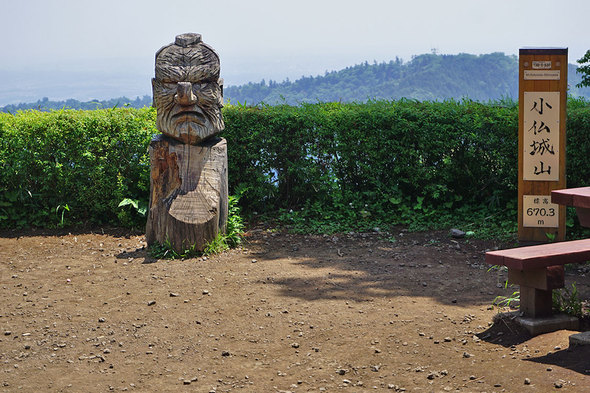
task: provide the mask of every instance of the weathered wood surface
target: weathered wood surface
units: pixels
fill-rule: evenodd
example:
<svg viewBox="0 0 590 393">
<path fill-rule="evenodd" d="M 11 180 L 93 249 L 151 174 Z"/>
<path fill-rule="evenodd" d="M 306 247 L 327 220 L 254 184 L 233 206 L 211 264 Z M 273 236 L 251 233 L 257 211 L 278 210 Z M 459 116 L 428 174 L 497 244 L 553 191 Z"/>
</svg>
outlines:
<svg viewBox="0 0 590 393">
<path fill-rule="evenodd" d="M 155 70 L 155 77 L 152 82 L 154 105 L 157 111 L 156 125 L 159 131 L 164 134 L 188 144 L 197 144 L 221 132 L 224 128 L 224 124 L 221 111 L 223 104 L 223 82 L 220 78 L 220 62 L 219 57 L 213 49 L 202 41 L 200 34 L 188 33 L 176 36 L 175 42 L 162 48 L 156 53 Z"/>
<path fill-rule="evenodd" d="M 185 144 L 163 135 L 157 135 L 150 144 L 151 177 L 150 182 L 150 206 L 146 230 L 146 239 L 148 244 L 169 242 L 177 252 L 181 252 L 194 245 L 196 249 L 202 251 L 207 242 L 211 241 L 220 232 L 225 231 L 228 212 L 227 149 L 225 138 L 212 138 L 198 145 Z"/>
<path fill-rule="evenodd" d="M 175 42 L 160 49 L 156 54 L 155 77 L 152 81 L 154 104 L 157 111 L 156 126 L 163 135 L 155 137 L 150 146 L 151 175 L 150 186 L 150 206 L 146 230 L 146 239 L 149 244 L 169 242 L 176 251 L 181 252 L 191 247 L 202 251 L 207 243 L 214 239 L 219 232 L 225 230 L 228 212 L 227 155 L 226 141 L 215 136 L 224 128 L 221 111 L 223 96 L 219 57 L 212 48 L 202 42 L 201 34 L 187 33 L 176 36 Z"/>
</svg>

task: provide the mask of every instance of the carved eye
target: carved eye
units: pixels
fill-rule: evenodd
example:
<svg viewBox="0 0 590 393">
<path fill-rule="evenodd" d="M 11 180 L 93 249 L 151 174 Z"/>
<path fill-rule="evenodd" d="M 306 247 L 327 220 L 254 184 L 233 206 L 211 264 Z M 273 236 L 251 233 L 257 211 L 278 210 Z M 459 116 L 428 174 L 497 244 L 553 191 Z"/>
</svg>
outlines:
<svg viewBox="0 0 590 393">
<path fill-rule="evenodd" d="M 177 83 L 175 82 L 160 82 L 161 89 L 162 88 L 168 90 L 175 90 L 177 87 Z"/>
</svg>

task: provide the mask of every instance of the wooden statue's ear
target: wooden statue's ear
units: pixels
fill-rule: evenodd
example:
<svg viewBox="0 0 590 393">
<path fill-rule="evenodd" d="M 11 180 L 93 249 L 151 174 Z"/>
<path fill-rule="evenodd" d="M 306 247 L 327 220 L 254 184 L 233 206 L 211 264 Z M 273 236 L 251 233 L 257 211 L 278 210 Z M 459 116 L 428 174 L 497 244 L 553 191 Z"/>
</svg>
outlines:
<svg viewBox="0 0 590 393">
<path fill-rule="evenodd" d="M 152 87 L 152 105 L 155 109 L 156 106 L 155 101 L 155 96 L 154 89 L 156 81 L 155 78 L 153 78 L 151 79 Z"/>
</svg>

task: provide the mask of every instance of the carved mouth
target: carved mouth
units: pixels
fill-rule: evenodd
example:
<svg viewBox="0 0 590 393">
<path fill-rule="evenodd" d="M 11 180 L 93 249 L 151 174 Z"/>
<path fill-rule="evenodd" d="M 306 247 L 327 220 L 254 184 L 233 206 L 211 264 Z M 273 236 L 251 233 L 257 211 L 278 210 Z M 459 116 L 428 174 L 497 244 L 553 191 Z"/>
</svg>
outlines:
<svg viewBox="0 0 590 393">
<path fill-rule="evenodd" d="M 183 111 L 178 113 L 177 113 L 172 116 L 172 120 L 176 122 L 194 122 L 198 123 L 202 125 L 206 123 L 206 119 L 204 115 L 200 112 L 196 111 Z"/>
</svg>

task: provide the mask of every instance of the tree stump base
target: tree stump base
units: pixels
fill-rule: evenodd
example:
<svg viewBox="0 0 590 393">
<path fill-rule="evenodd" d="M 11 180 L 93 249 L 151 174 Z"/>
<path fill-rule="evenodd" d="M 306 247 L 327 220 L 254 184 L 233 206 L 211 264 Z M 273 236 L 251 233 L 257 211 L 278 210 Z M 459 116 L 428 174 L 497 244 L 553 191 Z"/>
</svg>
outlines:
<svg viewBox="0 0 590 393">
<path fill-rule="evenodd" d="M 151 170 L 150 187 L 150 202 L 146 230 L 146 240 L 148 244 L 161 243 L 169 243 L 175 251 L 181 253 L 191 248 L 197 251 L 203 251 L 207 243 L 214 239 L 218 233 L 225 231 L 228 213 L 227 146 L 225 139 L 216 137 L 207 140 L 197 145 L 186 144 L 163 135 L 156 135 L 151 141 L 149 149 Z"/>
</svg>

